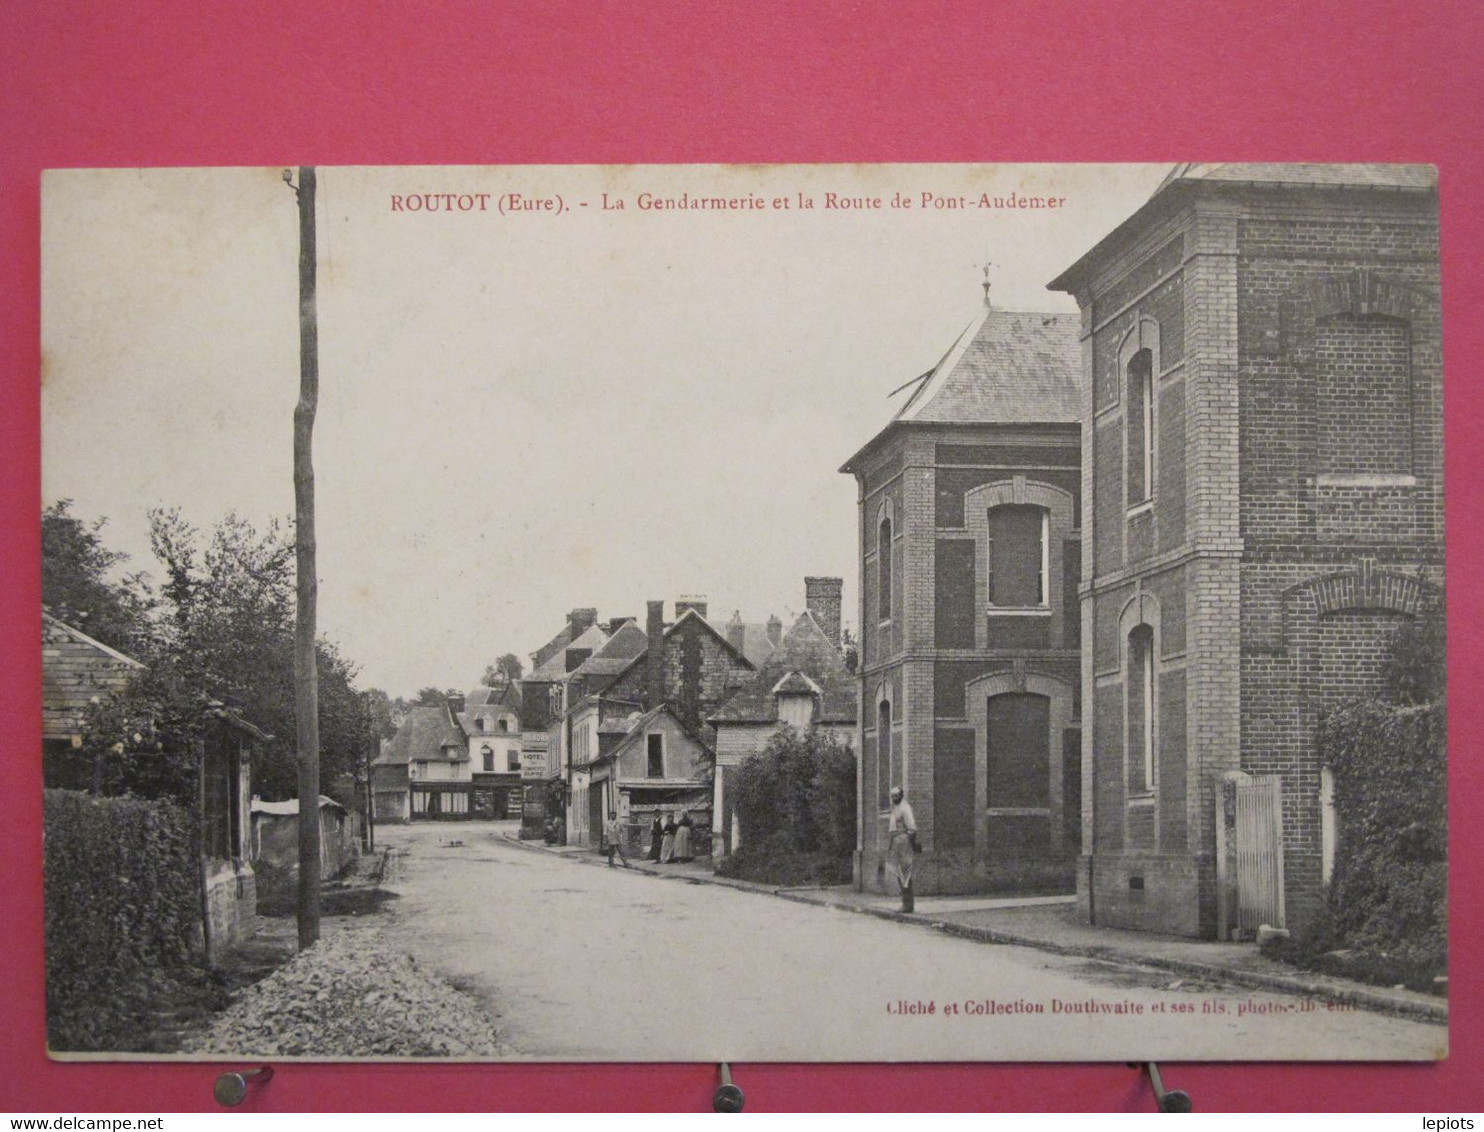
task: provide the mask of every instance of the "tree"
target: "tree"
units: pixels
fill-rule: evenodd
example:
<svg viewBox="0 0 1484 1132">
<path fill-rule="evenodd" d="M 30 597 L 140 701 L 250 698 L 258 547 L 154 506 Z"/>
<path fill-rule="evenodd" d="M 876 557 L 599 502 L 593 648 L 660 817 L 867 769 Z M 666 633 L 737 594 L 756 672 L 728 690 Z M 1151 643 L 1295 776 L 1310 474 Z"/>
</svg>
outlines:
<svg viewBox="0 0 1484 1132">
<path fill-rule="evenodd" d="M 838 882 L 849 875 L 850 857 L 855 845 L 855 758 L 852 749 L 835 735 L 820 729 L 781 728 L 770 740 L 763 751 L 744 760 L 736 772 L 735 807 L 741 830 L 741 849 L 722 864 L 724 874 L 777 883 Z"/>
<path fill-rule="evenodd" d="M 419 690 L 410 706 L 444 706 L 447 702 L 447 694 L 442 690 L 434 686 L 425 686 Z"/>
<path fill-rule="evenodd" d="M 496 687 L 502 684 L 519 680 L 523 674 L 523 664 L 514 653 L 507 653 L 498 658 L 495 664 L 487 667 L 480 681 L 483 686 Z"/>
<path fill-rule="evenodd" d="M 103 543 L 104 518 L 88 523 L 72 514 L 73 500 L 62 499 L 43 509 L 41 518 L 42 600 L 55 616 L 104 644 L 131 655 L 141 650 L 151 631 L 150 617 L 156 603 L 146 575 L 141 572 L 120 574 L 120 567 L 129 560 L 126 554 L 108 549 Z"/>
</svg>

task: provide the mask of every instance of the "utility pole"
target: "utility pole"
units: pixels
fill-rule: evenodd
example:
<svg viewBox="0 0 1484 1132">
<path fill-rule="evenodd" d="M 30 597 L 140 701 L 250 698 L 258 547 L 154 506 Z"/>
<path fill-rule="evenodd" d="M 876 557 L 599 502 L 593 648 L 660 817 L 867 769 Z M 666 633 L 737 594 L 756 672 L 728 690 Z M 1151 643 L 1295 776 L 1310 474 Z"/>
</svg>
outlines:
<svg viewBox="0 0 1484 1132">
<path fill-rule="evenodd" d="M 315 945 L 320 935 L 320 895 L 319 730 L 316 643 L 317 581 L 312 442 L 318 395 L 318 353 L 316 293 L 317 260 L 315 222 L 316 172 L 313 166 L 300 166 L 298 187 L 300 311 L 300 393 L 294 413 L 293 442 L 293 472 L 295 495 L 296 600 L 294 666 L 299 808 L 298 822 L 299 868 L 297 903 L 298 946 L 301 952 Z M 292 185 L 292 174 L 286 170 L 284 179 Z"/>
</svg>

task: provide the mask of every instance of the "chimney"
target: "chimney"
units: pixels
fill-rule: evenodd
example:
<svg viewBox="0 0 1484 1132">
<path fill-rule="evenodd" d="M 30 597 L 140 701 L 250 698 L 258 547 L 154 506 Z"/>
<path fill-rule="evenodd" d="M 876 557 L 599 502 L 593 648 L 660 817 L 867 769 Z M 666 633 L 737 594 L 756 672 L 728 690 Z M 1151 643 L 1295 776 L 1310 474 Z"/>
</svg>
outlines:
<svg viewBox="0 0 1484 1132">
<path fill-rule="evenodd" d="M 675 617 L 677 622 L 687 611 L 693 611 L 704 620 L 708 611 L 708 604 L 705 600 L 685 599 L 675 601 Z"/>
<path fill-rule="evenodd" d="M 840 644 L 841 626 L 842 579 L 838 577 L 805 577 L 806 607 L 829 639 L 837 648 Z"/>
<path fill-rule="evenodd" d="M 568 618 L 571 635 L 574 640 L 589 629 L 596 622 L 597 612 L 596 608 L 577 608 L 570 611 Z"/>
<path fill-rule="evenodd" d="M 664 602 L 660 600 L 652 600 L 647 602 L 647 634 L 648 640 L 645 663 L 646 677 L 646 708 L 651 711 L 665 701 L 664 690 L 664 622 L 663 618 Z"/>
<path fill-rule="evenodd" d="M 727 623 L 725 634 L 728 642 L 738 653 L 744 653 L 746 633 L 745 626 L 741 620 L 739 611 L 734 611 L 732 619 Z"/>
<path fill-rule="evenodd" d="M 455 718 L 465 710 L 465 698 L 462 692 L 455 690 L 450 690 L 446 695 L 447 704 L 451 715 Z"/>
<path fill-rule="evenodd" d="M 619 616 L 613 618 L 604 626 L 604 630 L 610 637 L 616 635 L 625 624 L 636 621 L 636 618 L 629 616 Z"/>
<path fill-rule="evenodd" d="M 767 623 L 767 636 L 774 649 L 780 644 L 782 636 L 782 621 L 775 615 L 771 615 Z"/>
</svg>

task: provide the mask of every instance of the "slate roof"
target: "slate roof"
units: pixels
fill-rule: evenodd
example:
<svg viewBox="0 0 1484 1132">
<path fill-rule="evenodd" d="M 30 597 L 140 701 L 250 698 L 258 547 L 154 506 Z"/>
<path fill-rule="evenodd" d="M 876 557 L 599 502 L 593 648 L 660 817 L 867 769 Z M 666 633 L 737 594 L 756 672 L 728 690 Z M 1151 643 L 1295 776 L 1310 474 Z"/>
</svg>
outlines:
<svg viewBox="0 0 1484 1132">
<path fill-rule="evenodd" d="M 419 706 L 409 709 L 402 725 L 374 761 L 373 765 L 404 764 L 413 761 L 469 762 L 466 736 L 452 721 L 444 706 Z M 450 746 L 456 748 L 451 754 L 444 748 Z"/>
<path fill-rule="evenodd" d="M 767 622 L 740 622 L 743 634 L 742 654 L 755 668 L 765 662 L 775 647 L 768 635 Z M 708 624 L 724 638 L 730 641 L 729 629 L 739 622 L 714 620 L 708 619 Z"/>
<path fill-rule="evenodd" d="M 481 717 L 492 720 L 497 719 L 503 714 L 512 713 L 517 717 L 517 728 L 522 707 L 522 694 L 518 684 L 510 682 L 498 688 L 493 688 L 483 685 L 470 691 L 465 698 L 466 710 L 459 713 L 459 720 L 466 731 L 477 731 L 476 720 Z"/>
<path fill-rule="evenodd" d="M 1150 214 L 1163 208 L 1165 203 L 1181 193 L 1202 185 L 1261 186 L 1272 188 L 1308 188 L 1324 190 L 1354 189 L 1417 193 L 1437 191 L 1437 174 L 1434 166 L 1377 163 L 1329 164 L 1317 163 L 1182 163 L 1174 165 L 1147 201 L 1136 212 L 1099 240 L 1097 244 L 1047 285 L 1049 290 L 1073 291 L 1089 263 L 1100 258 L 1104 251 L 1120 244 L 1131 229 L 1141 226 Z"/>
<path fill-rule="evenodd" d="M 910 384 L 917 386 L 891 421 L 839 470 L 854 473 L 856 462 L 896 426 L 918 424 L 1080 424 L 1080 386 L 1081 376 L 1080 315 L 1075 313 L 1025 312 L 983 308 L 934 368 Z"/>
<path fill-rule="evenodd" d="M 985 308 L 903 406 L 893 420 L 929 423 L 1076 423 L 1080 421 L 1080 316 L 1075 313 L 1016 312 Z"/>
<path fill-rule="evenodd" d="M 568 648 L 585 648 L 597 653 L 608 640 L 607 634 L 595 623 L 574 640 L 570 640 L 554 652 L 532 672 L 531 678 L 542 680 L 564 680 L 568 675 L 566 664 L 566 653 Z"/>
<path fill-rule="evenodd" d="M 606 675 L 615 676 L 626 668 L 633 659 L 647 650 L 647 634 L 634 621 L 624 623 L 608 641 L 573 672 L 574 676 Z"/>
<path fill-rule="evenodd" d="M 857 679 L 847 669 L 840 651 L 832 644 L 811 613 L 804 611 L 784 635 L 777 648 L 754 677 L 709 718 L 710 723 L 773 723 L 777 721 L 777 695 L 780 688 L 785 694 L 794 690 L 810 691 L 807 684 L 790 680 L 795 674 L 805 677 L 820 689 L 822 694 L 817 721 L 823 723 L 854 723 L 857 716 Z"/>
<path fill-rule="evenodd" d="M 1334 164 L 1311 163 L 1180 163 L 1173 167 L 1150 198 L 1158 197 L 1170 185 L 1186 181 L 1207 181 L 1257 185 L 1327 187 L 1376 188 L 1427 190 L 1437 187 L 1437 174 L 1434 166 L 1384 163 Z"/>
</svg>

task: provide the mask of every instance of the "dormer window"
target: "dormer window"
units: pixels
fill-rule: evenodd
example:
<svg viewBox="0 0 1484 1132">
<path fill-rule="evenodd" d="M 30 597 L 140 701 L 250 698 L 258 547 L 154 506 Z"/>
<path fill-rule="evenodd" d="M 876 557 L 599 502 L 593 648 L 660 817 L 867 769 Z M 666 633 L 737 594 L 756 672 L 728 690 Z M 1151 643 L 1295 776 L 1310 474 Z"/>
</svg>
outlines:
<svg viewBox="0 0 1484 1132">
<path fill-rule="evenodd" d="M 509 733 L 509 721 L 505 718 L 501 718 L 498 722 L 497 726 L 499 733 Z"/>
</svg>

